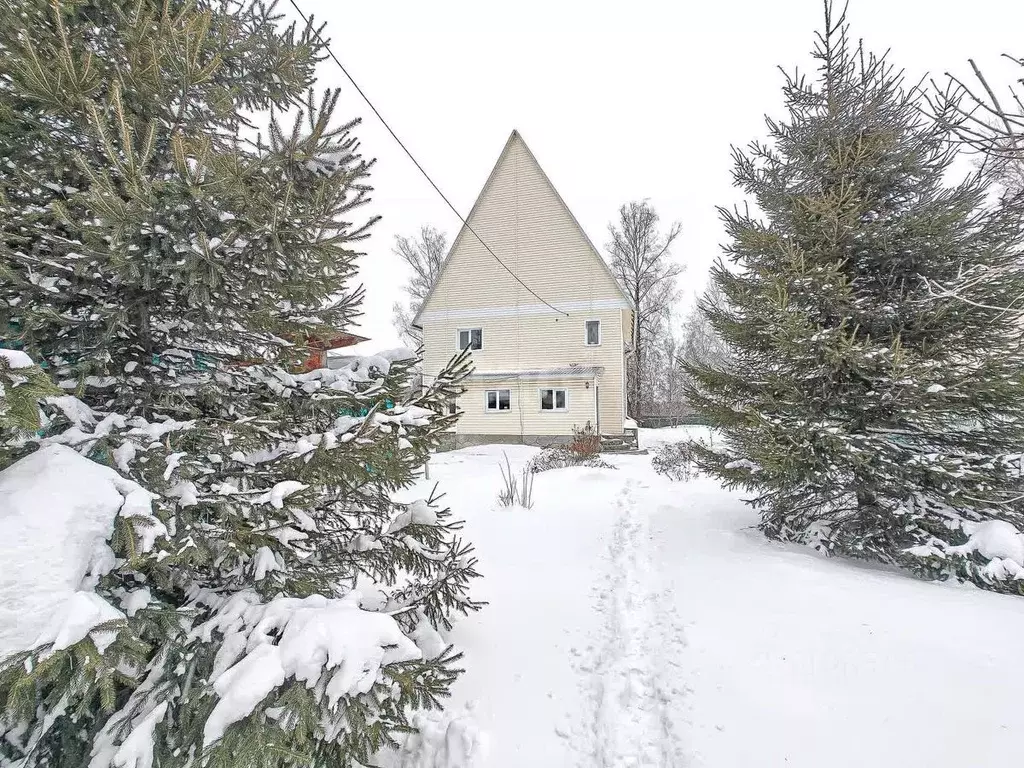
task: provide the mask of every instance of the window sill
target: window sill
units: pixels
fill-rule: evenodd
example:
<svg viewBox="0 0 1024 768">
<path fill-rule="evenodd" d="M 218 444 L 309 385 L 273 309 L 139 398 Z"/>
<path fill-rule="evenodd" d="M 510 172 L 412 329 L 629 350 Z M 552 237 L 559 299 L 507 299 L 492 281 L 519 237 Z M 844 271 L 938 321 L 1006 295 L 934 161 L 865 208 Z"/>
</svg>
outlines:
<svg viewBox="0 0 1024 768">
<path fill-rule="evenodd" d="M 540 413 L 544 414 L 553 413 L 566 413 L 570 410 L 567 408 L 560 408 L 556 409 L 540 409 Z"/>
</svg>

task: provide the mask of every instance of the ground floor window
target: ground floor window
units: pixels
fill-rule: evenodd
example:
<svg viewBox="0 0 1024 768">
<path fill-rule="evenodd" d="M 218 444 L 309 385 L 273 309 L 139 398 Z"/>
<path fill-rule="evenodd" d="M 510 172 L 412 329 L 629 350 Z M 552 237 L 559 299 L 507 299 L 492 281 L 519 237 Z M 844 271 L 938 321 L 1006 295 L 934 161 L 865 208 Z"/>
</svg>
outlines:
<svg viewBox="0 0 1024 768">
<path fill-rule="evenodd" d="M 496 390 L 487 390 L 485 393 L 486 411 L 490 412 L 509 411 L 511 406 L 511 389 L 498 389 Z"/>
<path fill-rule="evenodd" d="M 540 390 L 541 411 L 563 411 L 567 410 L 567 390 L 564 388 L 544 388 Z"/>
</svg>

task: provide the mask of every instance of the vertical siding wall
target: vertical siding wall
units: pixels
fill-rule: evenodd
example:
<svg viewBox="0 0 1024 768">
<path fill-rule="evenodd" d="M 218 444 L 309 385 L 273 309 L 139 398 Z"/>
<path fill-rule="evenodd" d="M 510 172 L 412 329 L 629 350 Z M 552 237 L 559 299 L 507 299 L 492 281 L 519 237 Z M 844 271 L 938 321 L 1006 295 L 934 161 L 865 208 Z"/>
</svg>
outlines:
<svg viewBox="0 0 1024 768">
<path fill-rule="evenodd" d="M 472 382 L 458 406 L 465 412 L 457 430 L 467 434 L 567 434 L 573 426 L 595 421 L 594 385 L 599 386 L 601 429 L 607 433 L 621 433 L 623 418 L 623 345 L 631 332 L 624 325 L 630 315 L 616 284 L 518 135 L 513 133 L 472 212 L 468 221 L 508 267 L 547 302 L 567 312 L 568 318 L 547 308 L 501 267 L 472 233 L 464 230 L 456 240 L 437 287 L 424 306 L 420 320 L 424 330 L 425 372 L 434 375 L 458 350 L 458 329 L 482 328 L 484 348 L 473 353 L 475 370 L 485 372 L 534 370 L 579 365 L 605 368 L 588 390 L 579 378 L 549 384 L 569 388 L 569 410 L 563 413 L 539 412 L 539 381 L 511 382 L 500 387 L 513 389 L 512 413 L 485 413 L 483 390 L 498 387 L 496 382 Z M 601 320 L 602 336 L 600 347 L 585 345 L 585 320 Z"/>
<path fill-rule="evenodd" d="M 524 380 L 501 382 L 471 382 L 458 402 L 463 414 L 457 428 L 460 433 L 491 435 L 570 435 L 574 426 L 583 427 L 588 421 L 595 426 L 595 385 L 589 382 L 589 388 L 579 379 L 559 380 L 553 379 L 549 381 Z M 557 387 L 567 389 L 568 409 L 564 411 L 540 411 L 540 388 Z M 485 409 L 485 392 L 491 389 L 510 389 L 512 410 L 508 412 L 489 413 Z"/>
</svg>

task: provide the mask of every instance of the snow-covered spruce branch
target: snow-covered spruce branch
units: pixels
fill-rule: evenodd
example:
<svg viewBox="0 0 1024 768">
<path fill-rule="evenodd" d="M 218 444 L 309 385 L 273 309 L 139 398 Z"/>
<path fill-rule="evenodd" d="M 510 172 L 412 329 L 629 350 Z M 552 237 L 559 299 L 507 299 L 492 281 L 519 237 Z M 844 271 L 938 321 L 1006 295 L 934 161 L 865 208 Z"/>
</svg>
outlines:
<svg viewBox="0 0 1024 768">
<path fill-rule="evenodd" d="M 47 403 L 77 435 L 76 446 L 105 444 L 127 470 L 166 489 L 167 497 L 156 500 L 166 521 L 166 539 L 147 546 L 111 540 L 114 568 L 102 579 L 97 599 L 112 607 L 139 573 L 145 575 L 145 599 L 125 615 L 110 607 L 117 619 L 63 647 L 44 647 L 13 658 L 1 679 L 22 686 L 27 669 L 34 684 L 56 691 L 73 684 L 87 696 L 103 700 L 112 668 L 147 670 L 144 680 L 170 679 L 179 667 L 197 684 L 209 679 L 217 702 L 201 730 L 166 732 L 162 724 L 211 694 L 177 692 L 165 685 L 149 687 L 135 674 L 112 678 L 134 690 L 128 704 L 112 713 L 97 738 L 104 759 L 115 763 L 138 750 L 161 749 L 196 738 L 215 755 L 242 748 L 243 740 L 312 716 L 334 736 L 323 749 L 338 755 L 360 753 L 393 728 L 402 728 L 409 708 L 437 705 L 453 677 L 454 652 L 428 658 L 408 637 L 430 638 L 431 654 L 444 645 L 432 627 L 449 628 L 451 612 L 479 607 L 465 596 L 466 585 L 476 576 L 471 548 L 450 536 L 460 525 L 445 521 L 446 511 L 432 508 L 438 497 L 402 506 L 389 501 L 368 472 L 312 503 L 310 478 L 271 482 L 270 468 L 299 475 L 315 463 L 319 477 L 334 455 L 355 448 L 359 457 L 382 456 L 374 444 L 417 440 L 437 429 L 438 394 L 429 390 L 411 402 L 437 405 L 437 412 L 410 403 L 387 408 L 375 401 L 366 417 L 335 416 L 338 440 L 313 446 L 308 434 L 276 445 L 261 461 L 208 463 L 204 455 L 175 449 L 202 435 L 202 423 L 145 424 L 139 419 L 111 418 L 68 396 Z M 345 646 L 307 649 L 371 671 L 343 686 L 337 666 L 325 665 L 321 671 L 326 699 L 310 699 L 286 682 L 295 671 L 283 660 L 294 657 L 291 626 L 299 639 L 319 625 L 335 637 L 349 636 L 377 662 L 355 660 Z M 342 380 L 324 375 L 283 379 L 292 391 L 284 402 L 316 401 L 316 388 L 302 395 L 302 383 Z M 336 584 L 334 594 L 281 602 L 271 596 L 310 584 Z M 357 629 L 375 617 L 391 623 L 376 647 Z M 385 371 L 383 387 L 377 375 L 362 383 L 385 399 L 395 390 Z M 252 645 L 256 626 L 267 627 L 272 614 L 281 634 Z M 72 657 L 77 674 L 72 678 L 48 677 L 48 670 Z M 162 650 L 150 660 L 138 656 L 138 649 L 154 644 Z M 311 581 L 295 571 L 329 565 Z M 248 655 L 233 649 L 235 637 L 247 639 Z M 279 424 L 278 437 L 294 434 L 296 425 Z M 63 722 L 60 714 L 41 724 L 50 730 Z M 23 709 L 17 721 L 29 725 L 35 716 Z M 365 721 L 368 727 L 352 730 L 339 724 Z M 46 450 L 69 450 L 45 437 Z M 259 426 L 251 434 L 265 440 L 272 435 Z M 305 685 L 315 681 L 306 670 L 297 679 Z M 284 670 L 266 677 L 266 665 Z M 398 700 L 387 694 L 398 684 Z M 247 692 L 242 705 L 235 691 Z M 178 628 L 168 633 L 168 619 Z"/>
</svg>

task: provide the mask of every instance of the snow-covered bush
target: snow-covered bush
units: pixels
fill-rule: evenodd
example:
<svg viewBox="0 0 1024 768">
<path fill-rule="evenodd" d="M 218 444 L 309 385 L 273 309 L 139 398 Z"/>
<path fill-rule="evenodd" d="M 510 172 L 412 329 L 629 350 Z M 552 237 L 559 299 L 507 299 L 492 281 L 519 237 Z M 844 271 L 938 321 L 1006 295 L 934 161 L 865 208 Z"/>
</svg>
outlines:
<svg viewBox="0 0 1024 768">
<path fill-rule="evenodd" d="M 601 439 L 593 426 L 589 421 L 582 427 L 576 426 L 572 428 L 573 438 L 567 445 L 555 445 L 544 449 L 527 463 L 527 469 L 531 474 L 569 467 L 614 468 L 600 459 Z"/>
<path fill-rule="evenodd" d="M 583 427 L 573 426 L 572 431 L 573 437 L 568 446 L 568 450 L 582 456 L 592 456 L 600 453 L 601 445 L 601 439 L 591 422 L 588 421 Z"/>
<path fill-rule="evenodd" d="M 569 467 L 584 467 L 608 469 L 615 468 L 603 461 L 598 454 L 578 452 L 563 446 L 553 446 L 543 450 L 530 460 L 528 466 L 530 472 L 537 473 Z"/>
<path fill-rule="evenodd" d="M 689 441 L 682 441 L 677 443 L 667 443 L 659 448 L 652 459 L 652 465 L 657 472 L 677 481 L 688 481 L 696 475 L 697 469 L 694 459 L 691 445 Z"/>
</svg>

